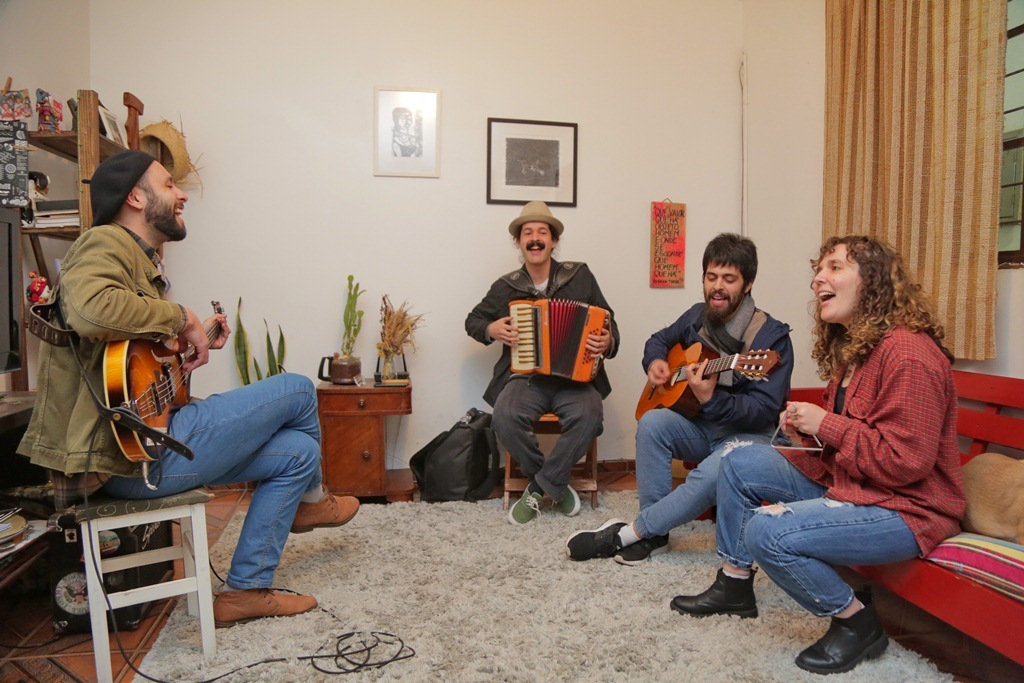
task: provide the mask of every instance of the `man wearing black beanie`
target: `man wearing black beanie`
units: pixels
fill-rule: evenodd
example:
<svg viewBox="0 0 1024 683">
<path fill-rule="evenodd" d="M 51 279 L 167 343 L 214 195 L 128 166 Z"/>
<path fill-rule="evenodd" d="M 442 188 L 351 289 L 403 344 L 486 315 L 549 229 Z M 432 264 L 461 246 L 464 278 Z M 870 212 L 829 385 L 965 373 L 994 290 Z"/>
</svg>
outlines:
<svg viewBox="0 0 1024 683">
<path fill-rule="evenodd" d="M 96 169 L 89 186 L 95 221 L 71 247 L 64 258 L 56 295 L 64 322 L 77 334 L 78 364 L 71 347 L 41 343 L 35 411 L 18 451 L 53 471 L 57 509 L 64 509 L 99 489 L 115 498 L 142 499 L 167 496 L 200 486 L 257 482 L 224 587 L 213 605 L 218 628 L 269 616 L 285 616 L 309 611 L 318 605 L 313 597 L 276 592 L 270 589 L 288 534 L 344 525 L 358 512 L 356 498 L 332 496 L 321 485 L 320 440 L 316 396 L 310 379 L 286 372 L 232 391 L 173 407 L 167 433 L 193 450 L 194 461 L 167 450 L 149 468 L 149 480 L 159 483 L 156 491 L 147 486 L 139 463 L 125 458 L 115 437 L 83 383 L 102 396 L 104 384 L 104 351 L 109 343 L 131 340 L 159 341 L 182 354 L 184 374 L 208 362 L 210 350 L 224 347 L 230 332 L 223 312 L 201 321 L 192 310 L 166 300 L 167 281 L 162 275 L 161 246 L 187 236 L 182 214 L 188 198 L 157 159 L 134 149 L 111 156 Z M 128 394 L 125 402 L 132 405 L 138 397 Z"/>
</svg>

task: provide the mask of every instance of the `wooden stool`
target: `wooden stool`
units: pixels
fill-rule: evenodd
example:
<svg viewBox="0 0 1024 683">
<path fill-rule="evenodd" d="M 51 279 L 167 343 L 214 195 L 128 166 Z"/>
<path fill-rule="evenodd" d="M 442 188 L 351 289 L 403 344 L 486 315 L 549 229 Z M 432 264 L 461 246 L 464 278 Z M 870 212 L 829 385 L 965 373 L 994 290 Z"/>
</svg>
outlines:
<svg viewBox="0 0 1024 683">
<path fill-rule="evenodd" d="M 200 488 L 174 495 L 148 500 L 120 500 L 101 497 L 90 498 L 89 508 L 78 507 L 75 511 L 75 520 L 80 529 L 87 582 L 88 600 L 98 682 L 112 681 L 112 674 L 107 615 L 108 610 L 187 594 L 189 614 L 199 616 L 203 650 L 207 660 L 216 655 L 216 645 L 205 511 L 205 505 L 213 496 Z M 97 550 L 100 546 L 99 535 L 101 531 L 148 524 L 166 520 L 180 520 L 180 534 L 181 544 L 103 559 Z M 178 559 L 183 560 L 185 578 L 104 594 L 103 576 L 112 572 Z"/>
<path fill-rule="evenodd" d="M 592 509 L 596 509 L 598 493 L 597 478 L 597 442 L 596 437 L 589 447 L 583 460 L 577 463 L 573 467 L 569 485 L 581 495 L 586 492 L 590 493 Z M 509 506 L 511 492 L 524 492 L 530 481 L 523 476 L 514 457 L 506 449 L 506 459 L 503 506 L 507 510 Z M 548 413 L 541 416 L 534 424 L 534 434 L 561 434 L 561 429 L 556 415 Z"/>
</svg>

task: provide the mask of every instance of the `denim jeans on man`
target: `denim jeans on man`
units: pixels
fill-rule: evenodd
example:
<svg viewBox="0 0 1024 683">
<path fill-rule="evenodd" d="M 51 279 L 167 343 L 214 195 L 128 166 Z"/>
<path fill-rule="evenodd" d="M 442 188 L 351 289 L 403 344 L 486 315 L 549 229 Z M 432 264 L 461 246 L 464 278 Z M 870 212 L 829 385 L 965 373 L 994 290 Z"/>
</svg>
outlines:
<svg viewBox="0 0 1024 683">
<path fill-rule="evenodd" d="M 311 381 L 304 376 L 286 373 L 274 376 L 232 391 L 189 403 L 174 415 L 170 424 L 170 434 L 190 447 L 196 457 L 192 462 L 175 453 L 169 453 L 150 469 L 150 480 L 158 484 L 158 491 L 148 489 L 141 478 L 114 477 L 102 488 L 105 493 L 119 498 L 141 499 L 165 496 L 202 486 L 249 482 L 256 484 L 227 577 L 227 584 L 238 589 L 270 588 L 302 495 L 321 485 L 320 433 L 315 392 Z"/>
<path fill-rule="evenodd" d="M 833 616 L 845 610 L 854 600 L 853 590 L 840 577 L 832 566 L 885 564 L 918 556 L 919 548 L 911 530 L 896 512 L 877 506 L 861 506 L 824 498 L 826 488 L 803 475 L 771 446 L 756 445 L 735 450 L 722 462 L 718 490 L 717 543 L 719 556 L 734 566 L 749 569 L 755 561 L 772 580 L 802 606 L 816 616 Z M 779 507 L 762 507 L 762 501 L 780 503 Z"/>
<path fill-rule="evenodd" d="M 572 466 L 583 457 L 592 442 L 603 430 L 603 402 L 598 390 L 590 383 L 583 383 L 546 375 L 514 376 L 505 385 L 495 402 L 492 426 L 498 438 L 516 460 L 525 476 L 534 481 L 555 501 L 560 501 L 566 492 Z M 549 456 L 545 458 L 534 432 L 534 423 L 542 415 L 549 412 L 558 416 L 561 432 Z"/>
<path fill-rule="evenodd" d="M 636 472 L 641 512 L 635 522 L 637 533 L 644 538 L 666 535 L 674 528 L 693 520 L 715 504 L 718 474 L 722 457 L 738 445 L 769 442 L 771 434 L 735 434 L 717 423 L 690 420 L 676 412 L 665 408 L 647 411 L 640 419 L 636 436 Z M 684 483 L 672 490 L 672 464 L 673 458 L 697 464 L 696 469 L 690 470 Z"/>
</svg>

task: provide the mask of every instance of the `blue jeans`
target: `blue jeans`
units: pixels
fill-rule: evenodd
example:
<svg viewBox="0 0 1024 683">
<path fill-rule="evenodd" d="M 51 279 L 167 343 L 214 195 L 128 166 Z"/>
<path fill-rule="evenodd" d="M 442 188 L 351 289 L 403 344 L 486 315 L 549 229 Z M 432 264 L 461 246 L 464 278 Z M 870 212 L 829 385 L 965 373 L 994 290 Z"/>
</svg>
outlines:
<svg viewBox="0 0 1024 683">
<path fill-rule="evenodd" d="M 715 424 L 691 420 L 669 409 L 657 409 L 646 412 L 639 422 L 636 437 L 636 472 L 641 512 L 634 522 L 638 534 L 644 538 L 666 535 L 674 528 L 693 520 L 715 504 L 718 474 L 722 457 L 740 444 L 769 443 L 770 434 L 733 434 Z M 699 465 L 688 473 L 685 482 L 672 490 L 672 462 L 674 458 Z"/>
<path fill-rule="evenodd" d="M 896 512 L 877 506 L 856 505 L 824 498 L 826 488 L 803 475 L 771 446 L 756 445 L 735 450 L 723 463 L 718 489 L 717 543 L 719 556 L 736 567 L 750 568 L 755 561 L 774 582 L 802 606 L 816 616 L 834 616 L 849 607 L 854 598 L 853 590 L 840 577 L 833 567 L 837 565 L 865 565 L 884 564 L 912 558 L 920 553 L 912 531 Z M 762 501 L 780 503 L 779 507 L 762 507 Z"/>
<path fill-rule="evenodd" d="M 495 402 L 492 426 L 498 438 L 516 460 L 525 477 L 536 482 L 554 501 L 560 501 L 566 494 L 572 466 L 584 456 L 591 443 L 603 430 L 603 404 L 600 394 L 592 384 L 576 382 L 557 377 L 535 375 L 514 377 L 507 382 Z M 542 415 L 549 412 L 558 416 L 561 432 L 549 456 L 545 458 L 534 432 L 534 422 Z"/>
<path fill-rule="evenodd" d="M 232 391 L 189 403 L 174 415 L 170 424 L 170 434 L 193 449 L 196 457 L 192 462 L 171 451 L 150 468 L 150 480 L 159 485 L 157 492 L 148 489 L 141 478 L 114 477 L 102 488 L 105 493 L 119 498 L 138 499 L 161 497 L 207 485 L 215 486 L 243 482 L 257 482 L 231 563 L 226 583 L 237 589 L 270 588 L 302 494 L 319 488 L 321 481 L 320 429 L 318 420 L 316 395 L 311 380 L 297 374 L 280 374 Z"/>
</svg>

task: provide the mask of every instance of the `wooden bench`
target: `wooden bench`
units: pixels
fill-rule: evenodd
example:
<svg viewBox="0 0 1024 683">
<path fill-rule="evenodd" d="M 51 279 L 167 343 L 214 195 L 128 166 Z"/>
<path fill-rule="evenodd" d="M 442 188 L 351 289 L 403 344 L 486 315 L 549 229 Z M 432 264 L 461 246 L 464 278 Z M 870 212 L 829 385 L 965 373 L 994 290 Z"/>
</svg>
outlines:
<svg viewBox="0 0 1024 683">
<path fill-rule="evenodd" d="M 887 565 L 850 567 L 856 572 L 1018 663 L 1024 666 L 1024 638 L 1020 634 L 1019 625 L 1024 623 L 1024 603 L 928 560 L 917 558 Z M 958 415 L 958 432 L 961 437 L 961 462 L 965 463 L 975 456 L 988 450 L 991 443 L 1017 450 L 1024 450 L 1024 416 L 1002 414 L 1005 408 L 1024 410 L 1024 380 L 970 372 L 953 371 L 960 404 Z M 791 400 L 822 404 L 822 389 L 792 389 Z"/>
</svg>

